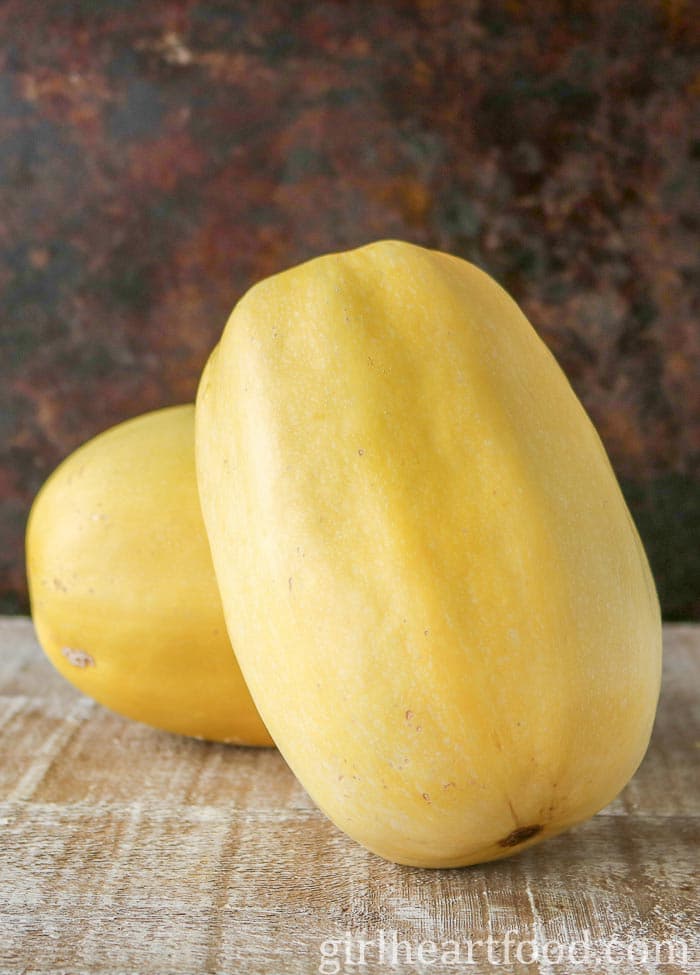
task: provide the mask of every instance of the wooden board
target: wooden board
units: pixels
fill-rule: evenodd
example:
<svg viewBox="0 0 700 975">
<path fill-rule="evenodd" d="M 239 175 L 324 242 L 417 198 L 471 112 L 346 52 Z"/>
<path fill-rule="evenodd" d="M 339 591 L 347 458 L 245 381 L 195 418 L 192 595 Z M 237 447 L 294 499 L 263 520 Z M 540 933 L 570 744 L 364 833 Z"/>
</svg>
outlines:
<svg viewBox="0 0 700 975">
<path fill-rule="evenodd" d="M 83 697 L 54 672 L 39 650 L 29 620 L 0 620 L 0 973 L 124 973 L 184 975 L 203 973 L 295 973 L 468 972 L 501 971 L 569 975 L 573 972 L 693 972 L 698 963 L 697 913 L 700 626 L 667 626 L 664 690 L 652 744 L 639 773 L 616 801 L 588 823 L 508 860 L 460 870 L 432 871 L 395 866 L 368 853 L 341 834 L 318 812 L 275 751 L 230 747 L 180 738 L 122 719 Z M 506 933 L 510 931 L 510 965 L 505 965 Z M 361 966 L 359 939 L 370 941 Z"/>
</svg>

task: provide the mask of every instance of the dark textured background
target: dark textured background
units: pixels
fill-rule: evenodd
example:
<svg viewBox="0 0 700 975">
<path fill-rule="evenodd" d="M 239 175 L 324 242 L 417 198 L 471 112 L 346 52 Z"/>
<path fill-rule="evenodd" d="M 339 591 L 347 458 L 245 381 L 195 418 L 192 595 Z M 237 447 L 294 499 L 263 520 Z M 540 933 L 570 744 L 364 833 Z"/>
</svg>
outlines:
<svg viewBox="0 0 700 975">
<path fill-rule="evenodd" d="M 90 435 L 141 411 L 193 398 L 199 372 L 237 297 L 258 278 L 314 255 L 384 237 L 398 237 L 459 253 L 484 267 L 511 291 L 556 354 L 603 437 L 649 552 L 667 618 L 700 617 L 700 330 L 698 326 L 698 238 L 700 162 L 698 20 L 684 1 L 485 2 L 142 2 L 123 0 L 4 0 L 0 5 L 0 323 L 2 376 L 0 414 L 0 586 L 4 610 L 27 609 L 21 544 L 31 497 L 57 462 Z"/>
</svg>

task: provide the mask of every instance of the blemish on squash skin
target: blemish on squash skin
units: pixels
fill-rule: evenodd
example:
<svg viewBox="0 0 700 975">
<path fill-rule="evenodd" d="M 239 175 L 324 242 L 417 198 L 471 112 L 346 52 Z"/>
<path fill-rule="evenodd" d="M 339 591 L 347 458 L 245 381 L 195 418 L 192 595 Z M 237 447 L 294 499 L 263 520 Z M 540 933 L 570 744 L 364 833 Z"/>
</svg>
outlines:
<svg viewBox="0 0 700 975">
<path fill-rule="evenodd" d="M 95 659 L 90 655 L 82 650 L 65 646 L 60 651 L 63 657 L 73 666 L 83 669 L 91 666 L 95 666 Z"/>
<path fill-rule="evenodd" d="M 409 721 L 413 718 L 414 714 L 411 710 L 406 710 L 405 715 L 406 720 Z"/>
<path fill-rule="evenodd" d="M 516 828 L 506 837 L 499 841 L 498 845 L 505 848 L 514 847 L 537 835 L 543 828 L 540 824 Z"/>
<path fill-rule="evenodd" d="M 427 803 L 430 803 L 431 801 L 430 795 L 428 793 L 424 793 L 423 792 L 422 797 Z"/>
</svg>

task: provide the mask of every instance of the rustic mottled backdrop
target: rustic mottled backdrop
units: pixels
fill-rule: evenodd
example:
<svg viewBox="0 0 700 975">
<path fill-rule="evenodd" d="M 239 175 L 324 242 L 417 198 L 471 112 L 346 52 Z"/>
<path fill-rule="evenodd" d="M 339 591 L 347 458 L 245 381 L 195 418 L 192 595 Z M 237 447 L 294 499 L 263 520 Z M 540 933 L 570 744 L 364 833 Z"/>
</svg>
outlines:
<svg viewBox="0 0 700 975">
<path fill-rule="evenodd" d="M 700 617 L 700 329 L 698 325 L 698 239 L 700 167 L 698 20 L 684 0 L 646 0 L 347 2 L 68 0 L 5 0 L 0 6 L 0 362 L 0 586 L 5 610 L 27 608 L 22 551 L 25 519 L 32 497 L 50 470 L 78 443 L 119 420 L 158 406 L 193 399 L 199 372 L 235 301 L 254 280 L 313 255 L 390 235 L 449 250 L 481 264 L 512 292 L 555 353 L 602 434 L 651 556 L 667 618 Z"/>
</svg>

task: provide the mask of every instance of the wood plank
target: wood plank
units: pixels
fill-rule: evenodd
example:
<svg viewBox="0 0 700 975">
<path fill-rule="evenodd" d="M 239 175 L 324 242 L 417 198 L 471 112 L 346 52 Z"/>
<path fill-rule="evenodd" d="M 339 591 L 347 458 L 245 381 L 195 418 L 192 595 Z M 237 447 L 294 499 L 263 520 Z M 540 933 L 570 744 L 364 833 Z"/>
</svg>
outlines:
<svg viewBox="0 0 700 975">
<path fill-rule="evenodd" d="M 172 975 L 218 972 L 312 973 L 322 965 L 321 945 L 342 953 L 325 961 L 326 972 L 390 972 L 393 932 L 414 949 L 409 972 L 506 971 L 567 975 L 573 972 L 692 972 L 698 955 L 696 907 L 700 809 L 697 787 L 700 627 L 667 626 L 664 688 L 652 744 L 638 775 L 614 803 L 588 823 L 510 859 L 467 869 L 431 871 L 396 866 L 369 854 L 339 832 L 316 809 L 275 751 L 237 748 L 179 738 L 120 718 L 86 699 L 55 673 L 38 649 L 28 620 L 1 620 L 0 633 L 0 972 Z M 676 940 L 675 963 L 628 963 L 624 953 L 635 938 L 654 952 L 653 940 Z M 439 944 L 453 940 L 461 944 L 463 965 L 421 963 L 414 954 L 424 939 Z M 588 938 L 588 964 L 526 962 L 552 940 L 550 952 Z M 473 965 L 467 965 L 469 943 L 494 938 L 490 953 L 502 961 L 506 932 L 521 943 L 522 965 L 489 965 L 488 945 L 473 945 Z M 359 938 L 371 939 L 366 966 L 344 964 L 346 931 L 351 933 L 351 961 L 358 961 Z M 377 941 L 384 931 L 384 958 Z"/>
</svg>

